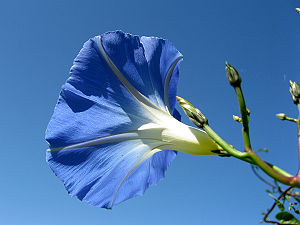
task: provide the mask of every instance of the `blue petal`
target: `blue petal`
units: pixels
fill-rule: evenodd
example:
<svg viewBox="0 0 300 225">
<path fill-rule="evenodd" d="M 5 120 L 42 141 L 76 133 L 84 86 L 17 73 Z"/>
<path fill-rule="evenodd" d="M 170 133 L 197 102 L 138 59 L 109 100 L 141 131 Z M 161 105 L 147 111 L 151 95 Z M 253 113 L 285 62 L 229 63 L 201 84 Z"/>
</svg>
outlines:
<svg viewBox="0 0 300 225">
<path fill-rule="evenodd" d="M 175 103 L 176 91 L 178 79 L 178 64 L 182 57 L 181 53 L 167 40 L 151 37 L 142 37 L 134 36 L 119 31 L 107 33 L 101 37 L 103 47 L 116 66 L 132 85 L 152 102 L 164 110 L 166 109 L 170 103 L 170 107 L 173 111 Z M 170 88 L 169 93 L 170 99 L 164 97 L 166 93 L 168 98 L 168 88 Z M 169 71 L 169 77 L 167 75 Z"/>
<path fill-rule="evenodd" d="M 99 49 L 99 39 L 96 37 L 86 42 L 75 60 L 70 72 L 70 76 L 63 87 L 53 114 L 46 131 L 46 137 L 51 149 L 55 149 L 109 136 L 136 130 L 144 124 L 151 122 L 152 116 L 136 99 L 120 81 L 105 60 Z M 47 160 L 52 170 L 64 183 L 70 194 L 97 206 L 108 208 L 127 199 L 137 195 L 141 195 L 150 184 L 155 184 L 163 177 L 167 167 L 176 155 L 176 151 L 163 151 L 157 153 L 136 167 L 137 163 L 154 149 L 159 147 L 159 143 L 149 142 L 145 144 L 145 140 L 129 140 L 71 149 L 67 150 L 47 152 Z M 101 45 L 108 56 L 128 81 L 143 95 L 160 108 L 167 111 L 165 96 L 167 94 L 171 110 L 173 112 L 175 102 L 176 88 L 178 77 L 178 63 L 182 56 L 169 42 L 160 39 L 143 37 L 142 44 L 139 37 L 117 31 L 104 34 L 101 38 Z M 174 116 L 178 117 L 178 112 L 174 110 Z M 173 75 L 167 78 L 168 71 Z"/>
<path fill-rule="evenodd" d="M 182 60 L 182 56 L 180 52 L 167 40 L 161 39 L 154 37 L 144 37 L 144 36 L 140 38 L 145 50 L 145 55 L 148 62 L 150 76 L 154 78 L 155 82 L 153 82 L 155 86 L 155 90 L 159 93 L 161 99 L 165 99 L 164 100 L 165 105 L 169 105 L 171 113 L 173 112 L 176 100 L 177 85 L 179 76 L 179 65 Z"/>
<path fill-rule="evenodd" d="M 62 88 L 57 105 L 46 132 L 46 139 L 49 143 L 51 148 L 55 148 L 69 145 L 117 133 L 126 132 L 130 130 L 135 130 L 151 118 L 149 114 L 134 98 L 120 82 L 113 73 L 104 60 L 99 54 L 97 44 L 94 40 L 89 40 L 84 46 L 75 60 L 70 72 L 70 76 L 66 83 Z"/>
<path fill-rule="evenodd" d="M 117 143 L 110 143 L 97 146 L 60 151 L 47 151 L 47 160 L 50 166 L 58 177 L 63 181 L 70 194 L 77 197 L 81 200 L 86 201 L 90 204 L 107 208 L 111 208 L 112 206 L 137 195 L 142 195 L 149 185 L 157 183 L 157 179 L 166 168 L 164 166 L 165 162 L 156 162 L 156 160 L 149 159 L 142 164 L 137 166 L 135 170 L 130 173 L 131 169 L 135 166 L 142 156 L 147 153 L 159 143 L 152 141 L 131 140 Z"/>
</svg>

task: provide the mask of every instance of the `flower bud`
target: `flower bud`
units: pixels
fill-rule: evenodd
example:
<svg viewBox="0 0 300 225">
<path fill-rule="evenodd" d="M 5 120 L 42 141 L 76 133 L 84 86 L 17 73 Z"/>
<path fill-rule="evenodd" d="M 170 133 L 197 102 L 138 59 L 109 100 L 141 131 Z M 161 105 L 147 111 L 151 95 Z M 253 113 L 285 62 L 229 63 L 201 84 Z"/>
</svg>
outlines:
<svg viewBox="0 0 300 225">
<path fill-rule="evenodd" d="M 233 115 L 233 120 L 238 122 L 241 123 L 242 123 L 242 119 L 239 117 L 235 115 Z"/>
<path fill-rule="evenodd" d="M 227 62 L 226 63 L 226 67 L 225 67 L 227 75 L 227 78 L 229 82 L 233 87 L 240 86 L 241 82 L 241 78 L 237 70 Z"/>
<path fill-rule="evenodd" d="M 202 127 L 206 124 L 208 124 L 208 120 L 204 114 L 198 109 L 193 106 L 190 102 L 178 96 L 176 97 L 179 104 L 181 106 L 185 113 L 194 124 L 200 128 L 204 128 Z"/>
<path fill-rule="evenodd" d="M 203 125 L 202 126 L 205 124 L 208 124 L 208 120 L 204 114 L 198 109 L 196 107 L 197 114 L 194 114 L 194 116 L 199 123 Z"/>
<path fill-rule="evenodd" d="M 289 90 L 291 94 L 293 100 L 295 104 L 299 104 L 300 102 L 300 85 L 298 83 L 290 81 L 290 86 Z"/>
<path fill-rule="evenodd" d="M 286 118 L 286 114 L 282 113 L 278 113 L 277 115 L 276 113 L 276 117 L 280 119 L 281 120 L 285 120 Z"/>
</svg>

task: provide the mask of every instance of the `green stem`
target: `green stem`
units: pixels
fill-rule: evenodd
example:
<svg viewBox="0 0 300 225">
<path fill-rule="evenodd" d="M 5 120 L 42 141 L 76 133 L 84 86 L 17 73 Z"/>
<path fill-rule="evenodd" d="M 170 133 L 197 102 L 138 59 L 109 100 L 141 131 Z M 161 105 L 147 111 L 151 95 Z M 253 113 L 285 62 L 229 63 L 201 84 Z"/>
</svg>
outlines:
<svg viewBox="0 0 300 225">
<path fill-rule="evenodd" d="M 243 152 L 241 152 L 237 150 L 231 145 L 226 142 L 218 135 L 214 132 L 208 124 L 204 124 L 203 128 L 210 137 L 220 146 L 232 156 L 236 157 L 237 158 L 247 162 L 252 163 L 252 162 L 249 158 L 247 153 Z"/>
<path fill-rule="evenodd" d="M 243 95 L 240 87 L 235 87 L 237 94 L 239 102 L 243 123 L 243 130 L 245 145 L 245 152 L 241 152 L 237 150 L 231 145 L 229 144 L 213 131 L 208 124 L 207 119 L 203 114 L 190 103 L 183 98 L 177 97 L 179 103 L 191 120 L 197 127 L 204 129 L 209 136 L 225 151 L 230 155 L 234 157 L 249 163 L 257 166 L 261 169 L 267 174 L 274 179 L 284 184 L 295 187 L 300 187 L 300 175 L 294 177 L 285 171 L 273 165 L 262 160 L 256 153 L 252 151 L 250 143 L 248 121 L 248 114 Z M 298 124 L 300 123 L 300 119 L 298 119 Z M 300 107 L 299 110 L 300 113 Z M 300 150 L 300 144 L 299 147 Z"/>
<path fill-rule="evenodd" d="M 242 119 L 243 129 L 243 135 L 245 152 L 251 152 L 252 150 L 250 139 L 249 130 L 249 113 L 247 112 L 247 108 L 245 102 L 242 90 L 240 86 L 236 86 L 235 89 L 238 100 L 240 111 Z"/>
<path fill-rule="evenodd" d="M 286 116 L 285 120 L 293 122 L 294 122 L 298 123 L 296 122 L 299 120 L 292 118 Z"/>
<path fill-rule="evenodd" d="M 272 178 L 277 180 L 282 183 L 287 185 L 296 187 L 300 187 L 300 181 L 285 171 L 271 164 L 264 161 L 254 152 L 253 151 L 249 152 L 241 152 L 237 150 L 231 145 L 226 142 L 219 136 L 213 131 L 209 125 L 205 124 L 203 128 L 209 136 L 229 154 L 234 157 L 249 163 L 256 165 Z"/>
<path fill-rule="evenodd" d="M 254 161 L 252 162 L 256 165 L 267 174 L 274 179 L 284 184 L 295 187 L 300 187 L 300 182 L 290 175 L 286 172 L 272 165 L 272 166 L 264 161 L 254 152 L 249 152 L 250 158 Z"/>
<path fill-rule="evenodd" d="M 273 170 L 282 175 L 288 177 L 292 177 L 292 175 L 276 166 L 270 163 L 265 161 Z"/>
</svg>

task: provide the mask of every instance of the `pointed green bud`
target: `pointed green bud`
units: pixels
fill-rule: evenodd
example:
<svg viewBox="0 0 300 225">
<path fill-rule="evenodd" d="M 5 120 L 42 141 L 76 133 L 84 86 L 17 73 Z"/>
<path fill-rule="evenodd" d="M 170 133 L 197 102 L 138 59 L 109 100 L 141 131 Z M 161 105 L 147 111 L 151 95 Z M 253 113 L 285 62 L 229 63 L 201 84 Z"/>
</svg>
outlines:
<svg viewBox="0 0 300 225">
<path fill-rule="evenodd" d="M 227 62 L 226 63 L 226 67 L 225 67 L 227 75 L 227 78 L 230 84 L 234 87 L 240 86 L 241 82 L 241 78 L 237 70 Z"/>
<path fill-rule="evenodd" d="M 277 115 L 276 113 L 276 117 L 280 119 L 281 120 L 286 120 L 286 114 L 282 113 L 278 113 Z"/>
<path fill-rule="evenodd" d="M 249 117 L 251 113 L 251 112 L 249 108 L 246 108 L 246 110 Z"/>
<path fill-rule="evenodd" d="M 182 98 L 183 97 L 176 96 L 176 98 L 180 106 L 181 106 L 185 113 L 189 118 L 197 127 L 202 128 L 206 124 L 208 124 L 208 120 L 205 116 L 200 110 L 196 108 L 188 101 Z"/>
<path fill-rule="evenodd" d="M 235 115 L 233 115 L 233 120 L 238 122 L 241 123 L 242 123 L 242 119 L 239 117 Z"/>
<path fill-rule="evenodd" d="M 299 104 L 300 102 L 300 85 L 298 83 L 290 81 L 290 86 L 289 90 L 291 94 L 293 100 L 295 104 Z"/>
</svg>

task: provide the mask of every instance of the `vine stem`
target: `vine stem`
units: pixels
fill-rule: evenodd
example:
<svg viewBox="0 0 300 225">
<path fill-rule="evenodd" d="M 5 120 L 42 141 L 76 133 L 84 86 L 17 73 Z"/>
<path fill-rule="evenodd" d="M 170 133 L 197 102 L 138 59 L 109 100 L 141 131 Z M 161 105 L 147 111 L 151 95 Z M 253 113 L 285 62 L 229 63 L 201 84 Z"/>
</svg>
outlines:
<svg viewBox="0 0 300 225">
<path fill-rule="evenodd" d="M 293 176 L 281 169 L 261 159 L 251 148 L 249 135 L 248 122 L 249 113 L 247 111 L 243 96 L 240 88 L 237 88 L 237 92 L 239 97 L 241 113 L 244 117 L 243 122 L 245 125 L 246 129 L 243 129 L 246 144 L 244 152 L 239 151 L 225 141 L 218 135 L 214 132 L 208 124 L 208 121 L 206 117 L 188 101 L 182 98 L 177 96 L 177 99 L 180 105 L 188 116 L 191 121 L 198 127 L 202 129 L 225 151 L 230 155 L 234 157 L 249 163 L 258 166 L 262 170 L 268 175 L 274 179 L 280 182 L 289 186 L 296 187 L 300 187 L 300 176 Z"/>
<path fill-rule="evenodd" d="M 277 200 L 276 199 L 271 208 L 271 210 L 270 208 L 264 217 L 264 222 L 268 223 L 272 223 L 278 225 L 282 224 L 275 221 L 273 221 L 267 220 L 269 215 L 273 210 L 276 205 L 277 201 L 278 201 L 288 193 L 288 191 L 292 189 L 292 187 L 287 188 L 284 192 L 281 193 L 281 194 Z"/>
<path fill-rule="evenodd" d="M 240 85 L 234 87 L 238 100 L 240 111 L 240 115 L 241 113 L 243 127 L 242 129 L 244 144 L 244 151 L 247 152 L 252 152 L 251 141 L 250 143 L 249 126 L 249 113 L 247 110 L 247 109 L 243 93 Z"/>
<path fill-rule="evenodd" d="M 252 164 L 256 165 L 272 178 L 277 180 L 280 182 L 289 186 L 298 187 L 300 187 L 300 180 L 297 176 L 295 177 L 294 177 L 285 171 L 271 164 L 264 161 L 254 152 L 253 151 L 249 152 L 241 152 L 237 150 L 232 146 L 226 142 L 214 132 L 208 124 L 204 124 L 203 128 L 210 137 L 219 145 L 229 154 L 234 157 Z"/>
</svg>

